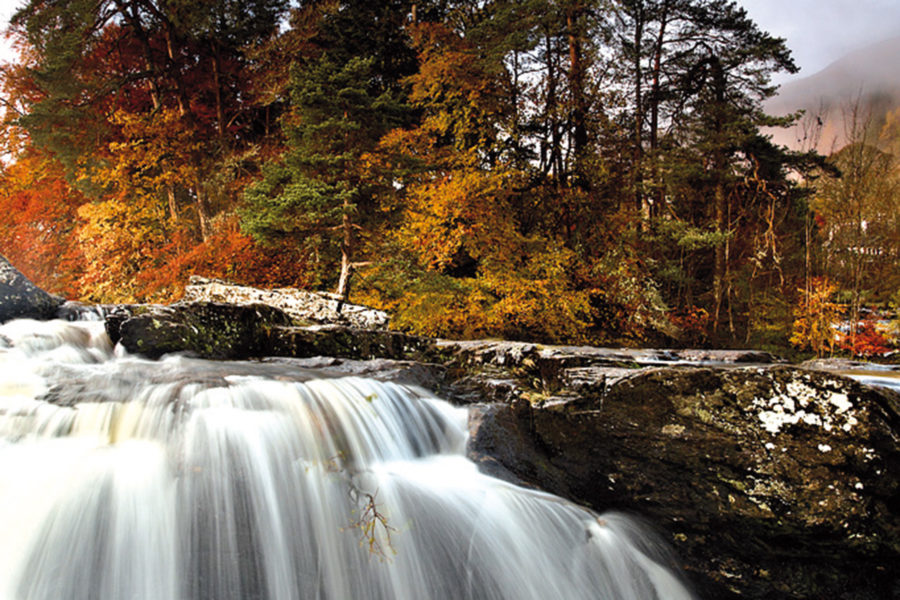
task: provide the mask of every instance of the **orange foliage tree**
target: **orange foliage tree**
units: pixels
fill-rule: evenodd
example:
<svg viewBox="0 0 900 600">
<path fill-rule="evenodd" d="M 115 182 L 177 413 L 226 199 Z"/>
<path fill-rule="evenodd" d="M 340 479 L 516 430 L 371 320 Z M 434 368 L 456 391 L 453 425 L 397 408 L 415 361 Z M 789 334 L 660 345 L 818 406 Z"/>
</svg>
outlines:
<svg viewBox="0 0 900 600">
<path fill-rule="evenodd" d="M 68 298 L 80 298 L 84 292 L 80 278 L 86 267 L 85 258 L 77 241 L 77 208 L 83 201 L 83 197 L 68 185 L 58 163 L 35 152 L 29 152 L 14 163 L 5 167 L 0 175 L 0 237 L 3 241 L 3 254 L 38 286 Z"/>
<path fill-rule="evenodd" d="M 417 26 L 414 36 L 420 52 L 421 70 L 411 78 L 411 99 L 424 113 L 418 127 L 391 132 L 380 143 L 381 158 L 392 164 L 392 172 L 403 174 L 395 203 L 387 207 L 397 215 L 396 227 L 385 233 L 386 254 L 395 257 L 362 273 L 372 283 L 366 299 L 396 312 L 395 323 L 426 334 L 471 337 L 489 335 L 550 340 L 584 338 L 590 310 L 589 290 L 576 288 L 572 278 L 579 271 L 577 256 L 552 237 L 524 230 L 521 223 L 522 191 L 527 188 L 527 173 L 502 151 L 507 134 L 502 116 L 515 110 L 503 90 L 507 82 L 505 71 L 495 62 L 503 57 L 485 55 L 477 43 L 439 23 Z"/>
<path fill-rule="evenodd" d="M 790 343 L 801 349 L 808 349 L 816 353 L 821 358 L 826 352 L 832 352 L 838 334 L 837 327 L 840 317 L 840 306 L 830 300 L 838 288 L 834 283 L 823 277 L 812 278 L 808 289 L 800 289 L 800 300 L 795 310 L 795 318 Z"/>
</svg>

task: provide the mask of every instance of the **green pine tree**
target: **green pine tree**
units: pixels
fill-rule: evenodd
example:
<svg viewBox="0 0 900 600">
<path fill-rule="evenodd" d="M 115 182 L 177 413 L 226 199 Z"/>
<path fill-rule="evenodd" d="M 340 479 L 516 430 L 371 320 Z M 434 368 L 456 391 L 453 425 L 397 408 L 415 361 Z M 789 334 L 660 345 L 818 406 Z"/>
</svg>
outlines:
<svg viewBox="0 0 900 600">
<path fill-rule="evenodd" d="M 312 4 L 303 10 L 317 11 L 319 21 L 313 52 L 294 61 L 290 76 L 290 109 L 283 123 L 288 148 L 282 157 L 263 166 L 263 178 L 247 189 L 242 220 L 244 229 L 260 241 L 292 237 L 309 249 L 319 267 L 320 281 L 331 280 L 336 261 L 340 263 L 336 293 L 347 298 L 352 265 L 360 247 L 359 234 L 367 219 L 376 218 L 375 202 L 384 183 L 372 177 L 366 159 L 386 132 L 408 119 L 404 89 L 400 82 L 416 68 L 415 55 L 408 45 L 403 28 L 411 7 L 405 2 L 369 3 L 357 0 L 350 2 Z"/>
</svg>

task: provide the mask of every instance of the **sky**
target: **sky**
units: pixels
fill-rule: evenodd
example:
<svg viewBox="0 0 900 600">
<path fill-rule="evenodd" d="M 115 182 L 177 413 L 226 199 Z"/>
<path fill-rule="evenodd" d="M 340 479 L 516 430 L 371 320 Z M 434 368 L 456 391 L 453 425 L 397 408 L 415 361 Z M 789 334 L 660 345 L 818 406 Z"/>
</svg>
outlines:
<svg viewBox="0 0 900 600">
<path fill-rule="evenodd" d="M 900 0 L 737 0 L 762 29 L 777 36 L 785 38 L 801 71 L 795 78 L 812 75 L 849 52 L 893 36 L 900 36 Z M 5 24 L 20 2 L 15 0 L 0 0 L 0 23 Z M 0 61 L 13 58 L 5 39 L 0 39 Z M 775 80 L 782 83 L 789 78 L 782 76 Z"/>
<path fill-rule="evenodd" d="M 10 18 L 21 3 L 13 0 L 0 0 L 0 25 L 1 23 L 4 30 Z M 5 36 L 0 35 L 0 62 L 5 62 L 10 60 L 15 57 Z"/>
<path fill-rule="evenodd" d="M 786 39 L 795 61 L 802 70 L 792 78 L 800 78 L 812 75 L 848 53 L 871 44 L 900 35 L 900 0 L 738 0 L 750 16 L 765 31 Z M 781 76 L 775 80 L 783 83 L 787 77 Z"/>
</svg>

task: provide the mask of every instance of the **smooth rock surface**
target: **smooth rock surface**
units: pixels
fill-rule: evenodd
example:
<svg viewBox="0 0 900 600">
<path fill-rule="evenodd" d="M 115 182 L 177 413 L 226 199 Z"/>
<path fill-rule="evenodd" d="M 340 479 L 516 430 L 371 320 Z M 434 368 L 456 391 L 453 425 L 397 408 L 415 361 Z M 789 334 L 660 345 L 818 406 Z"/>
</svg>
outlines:
<svg viewBox="0 0 900 600">
<path fill-rule="evenodd" d="M 0 255 L 0 323 L 17 318 L 50 319 L 55 317 L 57 309 L 63 304 L 64 299 L 47 293 L 36 286 L 20 272 L 4 257 Z"/>
<path fill-rule="evenodd" d="M 397 332 L 375 329 L 362 329 L 338 325 L 322 325 L 302 327 L 274 327 L 270 332 L 266 355 L 304 358 L 308 357 L 323 356 L 361 360 L 378 359 L 389 359 L 400 360 L 414 358 L 425 358 L 432 346 L 431 340 Z"/>
</svg>

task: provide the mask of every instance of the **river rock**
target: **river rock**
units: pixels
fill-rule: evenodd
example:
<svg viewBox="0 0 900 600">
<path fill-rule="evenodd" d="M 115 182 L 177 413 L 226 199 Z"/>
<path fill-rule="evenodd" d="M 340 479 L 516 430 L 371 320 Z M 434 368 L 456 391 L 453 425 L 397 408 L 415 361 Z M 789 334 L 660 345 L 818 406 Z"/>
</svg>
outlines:
<svg viewBox="0 0 900 600">
<path fill-rule="evenodd" d="M 152 358 L 175 352 L 187 353 L 205 358 L 228 359 L 261 356 L 267 354 L 270 332 L 274 327 L 291 325 L 292 321 L 286 313 L 274 307 L 262 305 L 238 305 L 197 302 L 175 304 L 168 306 L 150 305 L 122 306 L 112 310 L 106 317 L 106 330 L 113 343 L 121 343 L 125 350 Z"/>
<path fill-rule="evenodd" d="M 295 321 L 319 324 L 338 324 L 363 329 L 387 329 L 389 320 L 387 313 L 367 307 L 343 302 L 340 298 L 334 295 L 321 292 L 313 292 L 290 288 L 263 289 L 239 285 L 221 280 L 192 276 L 185 290 L 183 302 L 208 302 L 244 305 L 263 304 L 279 308 L 292 317 Z"/>
<path fill-rule="evenodd" d="M 380 358 L 367 360 L 344 359 L 324 356 L 316 356 L 307 358 L 273 357 L 265 358 L 253 365 L 257 368 L 271 365 L 301 372 L 306 371 L 314 374 L 315 378 L 330 377 L 336 378 L 354 376 L 433 390 L 440 389 L 445 384 L 446 370 L 442 365 L 415 361 Z"/>
<path fill-rule="evenodd" d="M 242 359 L 267 356 L 305 358 L 320 356 L 360 360 L 424 358 L 433 344 L 430 340 L 397 332 L 377 329 L 360 329 L 338 325 L 297 326 L 290 315 L 276 307 L 262 304 L 227 304 L 211 302 L 183 302 L 167 306 L 155 305 L 121 305 L 106 313 L 106 330 L 113 343 L 120 343 L 127 351 L 153 358 L 172 353 L 186 353 L 198 357 L 216 359 Z"/>
<path fill-rule="evenodd" d="M 324 356 L 360 360 L 425 358 L 434 344 L 431 340 L 398 332 L 376 329 L 365 329 L 336 325 L 320 325 L 300 327 L 277 327 L 270 330 L 268 346 L 266 352 L 268 356 L 303 357 Z"/>
<path fill-rule="evenodd" d="M 657 368 L 615 372 L 612 381 L 542 394 L 525 388 L 509 391 L 507 403 L 474 407 L 471 419 L 470 455 L 488 472 L 518 479 L 601 510 L 618 509 L 637 512 L 666 529 L 703 598 L 787 599 L 792 598 L 888 599 L 900 597 L 897 568 L 900 555 L 900 395 L 867 387 L 835 375 L 778 366 L 746 368 Z"/>
<path fill-rule="evenodd" d="M 10 263 L 5 257 L 0 256 L 0 323 L 16 318 L 50 319 L 54 317 L 59 306 L 64 303 L 64 299 L 50 294 L 36 286 Z"/>
<path fill-rule="evenodd" d="M 490 340 L 439 340 L 437 347 L 443 354 L 454 361 L 467 364 L 515 367 L 527 362 L 536 363 L 540 361 L 554 362 L 563 367 L 593 365 L 620 366 L 658 366 L 663 364 L 700 365 L 763 364 L 785 363 L 783 359 L 768 352 L 744 349 L 728 350 L 607 348 L 588 346 L 573 346 L 543 345 L 525 342 Z"/>
</svg>

